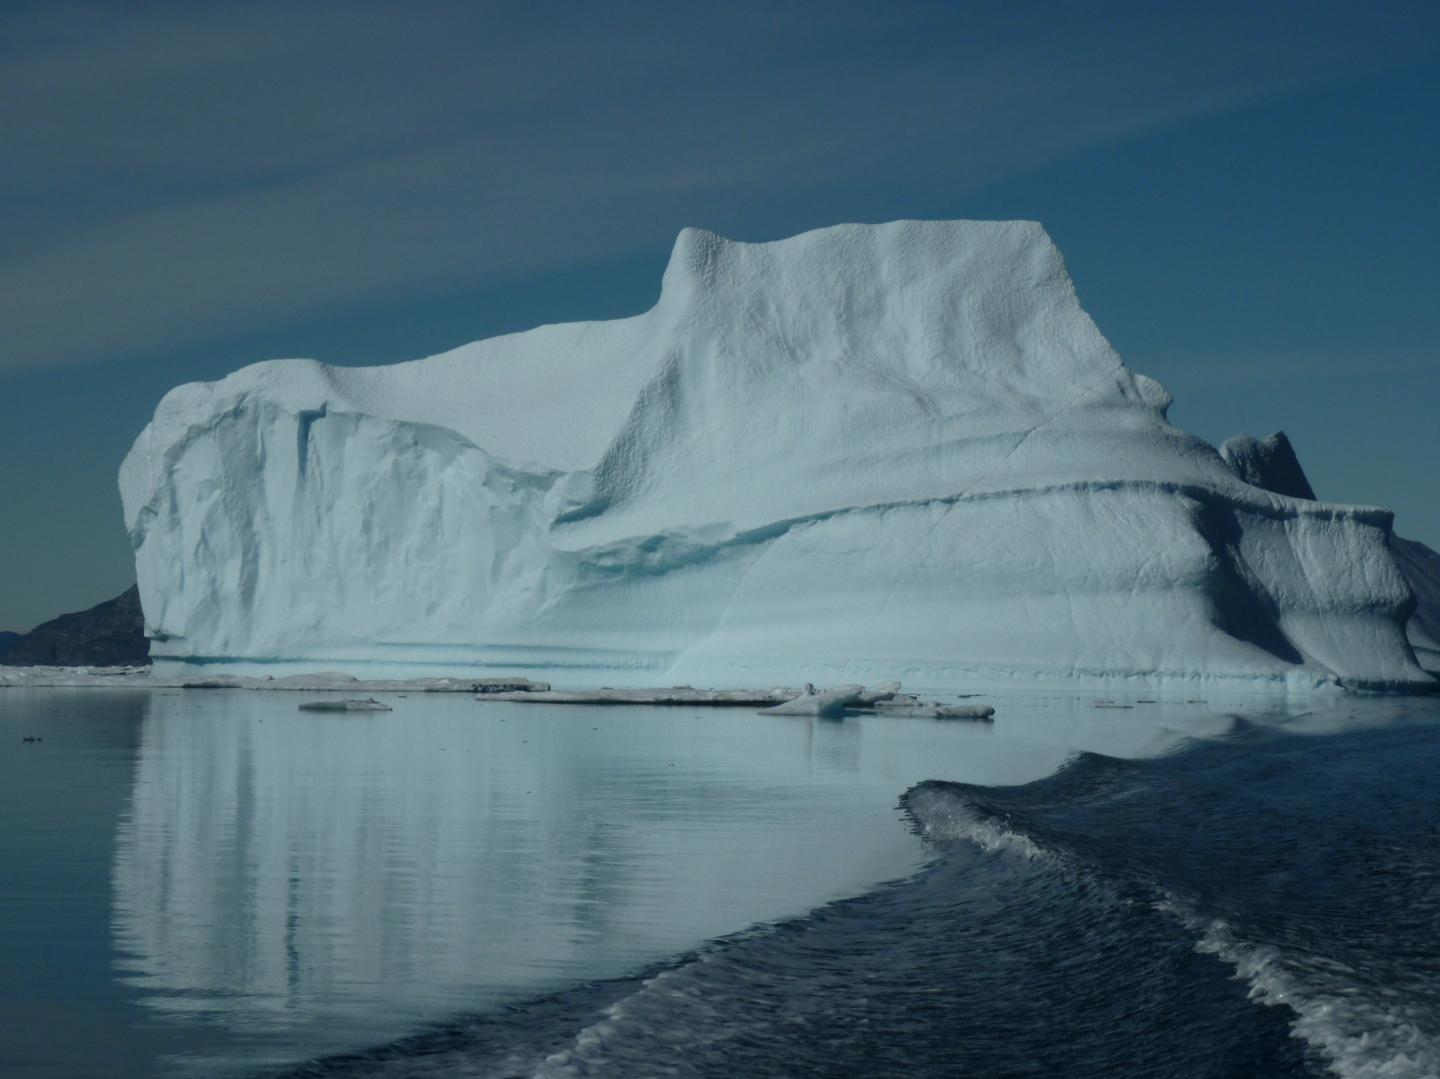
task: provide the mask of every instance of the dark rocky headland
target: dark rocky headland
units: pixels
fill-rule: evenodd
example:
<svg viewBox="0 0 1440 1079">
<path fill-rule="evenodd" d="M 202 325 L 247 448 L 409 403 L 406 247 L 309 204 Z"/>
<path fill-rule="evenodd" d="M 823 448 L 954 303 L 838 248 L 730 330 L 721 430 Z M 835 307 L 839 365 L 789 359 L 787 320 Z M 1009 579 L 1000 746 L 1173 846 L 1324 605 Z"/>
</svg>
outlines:
<svg viewBox="0 0 1440 1079">
<path fill-rule="evenodd" d="M 28 634 L 0 634 L 0 663 L 13 666 L 133 666 L 149 664 L 148 642 L 144 634 L 144 620 L 136 586 L 132 586 L 121 595 L 84 611 L 64 614 L 37 627 Z"/>
</svg>

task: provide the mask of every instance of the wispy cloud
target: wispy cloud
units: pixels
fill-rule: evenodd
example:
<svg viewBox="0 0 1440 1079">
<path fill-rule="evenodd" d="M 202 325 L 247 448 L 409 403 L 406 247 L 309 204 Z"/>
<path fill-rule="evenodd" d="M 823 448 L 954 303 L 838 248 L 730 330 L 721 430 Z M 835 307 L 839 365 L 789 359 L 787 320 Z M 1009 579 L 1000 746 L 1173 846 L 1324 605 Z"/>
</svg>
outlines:
<svg viewBox="0 0 1440 1079">
<path fill-rule="evenodd" d="M 679 5 L 417 5 L 358 4 L 47 7 L 7 19 L 0 48 L 0 138 L 8 167 L 0 175 L 0 370 L 119 357 L 283 322 L 331 308 L 445 291 L 662 250 L 681 224 L 711 224 L 716 204 L 750 206 L 739 228 L 774 229 L 767 202 L 818 190 L 845 206 L 845 193 L 875 188 L 963 192 L 1101 143 L 1405 61 L 1432 39 L 1436 18 L 1427 6 L 950 5 L 732 5 L 695 15 Z"/>
</svg>

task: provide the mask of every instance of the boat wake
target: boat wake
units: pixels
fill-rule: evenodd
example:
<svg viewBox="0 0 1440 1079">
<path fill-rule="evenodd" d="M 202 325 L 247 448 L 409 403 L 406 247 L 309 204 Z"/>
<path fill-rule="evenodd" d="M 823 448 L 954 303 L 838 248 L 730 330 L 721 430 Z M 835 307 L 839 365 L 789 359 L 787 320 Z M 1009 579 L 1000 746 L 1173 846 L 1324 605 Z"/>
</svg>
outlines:
<svg viewBox="0 0 1440 1079">
<path fill-rule="evenodd" d="M 1338 1076 L 1342 1079 L 1420 1079 L 1440 1075 L 1440 831 L 1440 742 L 1430 727 L 1306 738 L 1240 723 L 1224 738 L 1204 740 L 1172 756 L 1134 763 L 1083 753 L 1047 780 L 1011 788 L 926 781 L 905 793 L 900 805 L 936 855 L 919 874 L 782 924 L 760 926 L 628 979 L 581 986 L 493 1014 L 470 1017 L 365 1053 L 315 1060 L 277 1074 L 287 1077 L 480 1075 L 517 1077 L 982 1075 L 1095 1077 Z"/>
<path fill-rule="evenodd" d="M 1191 934 L 1196 951 L 1225 963 L 1246 986 L 1249 999 L 1287 1013 L 1289 1033 L 1306 1047 L 1310 1060 L 1343 1079 L 1433 1079 L 1440 1074 L 1440 954 L 1424 926 L 1440 914 L 1440 870 L 1435 813 L 1418 811 L 1398 834 L 1382 831 L 1405 811 L 1395 803 L 1433 798 L 1424 782 L 1410 789 L 1387 783 L 1376 813 L 1353 795 L 1376 790 L 1362 781 L 1386 763 L 1346 761 L 1343 753 L 1304 775 L 1304 786 L 1347 777 L 1352 797 L 1318 802 L 1348 821 L 1342 834 L 1295 817 L 1312 815 L 1316 805 L 1285 784 L 1318 746 L 1245 727 L 1237 733 L 1255 755 L 1242 771 L 1268 773 L 1273 785 L 1270 808 L 1290 815 L 1262 814 L 1281 827 L 1265 836 L 1228 801 L 1211 799 L 1211 813 L 1185 812 L 1225 786 L 1222 751 L 1209 746 L 1168 760 L 1129 763 L 1081 753 L 1059 775 L 1010 790 L 928 782 L 909 791 L 903 802 L 920 833 L 938 842 L 968 841 L 985 851 L 1017 855 L 1064 875 L 1082 874 L 1134 902 L 1147 895 L 1151 906 Z M 1290 902 L 1305 886 L 1305 874 L 1341 862 L 1352 880 L 1382 880 L 1383 898 L 1328 877 L 1310 903 Z M 1166 859 L 1151 841 L 1166 830 L 1154 823 L 1163 813 L 1189 832 L 1204 831 L 1202 842 L 1181 843 Z M 1230 858 L 1184 858 L 1185 848 L 1216 851 L 1228 846 Z M 1245 808 L 1255 808 L 1256 790 L 1249 788 Z M 1421 739 L 1428 754 L 1436 752 L 1428 733 Z M 1404 919 L 1385 916 L 1394 908 L 1407 911 Z M 1132 781 L 1115 790 L 1120 776 Z"/>
<path fill-rule="evenodd" d="M 1264 1004 L 1292 1010 L 1291 1032 L 1320 1055 L 1335 1074 L 1346 1079 L 1433 1079 L 1440 1074 L 1440 1039 L 1423 1028 L 1434 1028 L 1435 1016 L 1430 1008 L 1405 999 L 1402 993 L 1368 993 L 1354 983 L 1354 971 L 1345 964 L 1316 955 L 1301 958 L 1273 945 L 1243 940 L 1225 920 L 1197 915 L 1175 900 L 1163 900 L 1156 904 L 1198 935 L 1197 949 L 1229 964 L 1250 987 L 1250 997 Z"/>
</svg>

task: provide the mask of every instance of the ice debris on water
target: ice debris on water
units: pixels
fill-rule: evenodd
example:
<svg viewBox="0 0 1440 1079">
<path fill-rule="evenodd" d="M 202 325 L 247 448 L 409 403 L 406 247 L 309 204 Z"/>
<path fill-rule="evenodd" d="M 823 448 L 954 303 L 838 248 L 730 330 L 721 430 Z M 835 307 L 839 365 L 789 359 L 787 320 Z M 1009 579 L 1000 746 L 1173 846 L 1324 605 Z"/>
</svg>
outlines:
<svg viewBox="0 0 1440 1079">
<path fill-rule="evenodd" d="M 313 712 L 384 712 L 393 711 L 393 707 L 372 697 L 362 699 L 324 700 L 304 702 L 298 706 L 298 710 Z"/>
</svg>

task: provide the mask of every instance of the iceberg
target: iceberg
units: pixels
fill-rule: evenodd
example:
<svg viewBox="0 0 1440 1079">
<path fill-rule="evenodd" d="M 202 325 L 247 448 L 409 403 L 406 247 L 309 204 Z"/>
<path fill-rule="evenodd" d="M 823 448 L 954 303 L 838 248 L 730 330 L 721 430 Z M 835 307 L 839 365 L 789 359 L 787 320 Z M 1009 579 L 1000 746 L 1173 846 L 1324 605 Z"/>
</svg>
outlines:
<svg viewBox="0 0 1440 1079">
<path fill-rule="evenodd" d="M 1282 430 L 1264 439 L 1258 439 L 1248 435 L 1236 436 L 1226 440 L 1220 448 L 1221 456 L 1238 476 L 1247 483 L 1280 494 L 1307 500 L 1316 500 L 1316 496 L 1287 436 Z"/>
<path fill-rule="evenodd" d="M 1158 382 L 1128 369 L 1081 307 L 1059 251 L 1036 222 L 902 222 L 832 227 L 768 244 L 737 243 L 694 228 L 679 234 L 655 307 L 630 319 L 545 326 L 394 366 L 349 368 L 296 359 L 253 364 L 215 383 L 183 385 L 167 394 L 121 466 L 120 485 L 156 670 L 205 664 L 239 672 L 448 668 L 567 684 L 744 686 L 903 680 L 933 690 L 987 683 L 1127 679 L 1382 687 L 1432 686 L 1406 635 L 1418 601 L 1392 553 L 1390 511 L 1322 502 L 1255 484 L 1275 452 L 1221 452 L 1167 423 L 1170 396 Z"/>
<path fill-rule="evenodd" d="M 814 716 L 828 718 L 837 718 L 843 716 L 847 710 L 860 706 L 865 694 L 865 687 L 858 685 L 850 685 L 818 692 L 808 683 L 801 694 L 787 701 L 759 710 L 761 715 Z"/>
</svg>

